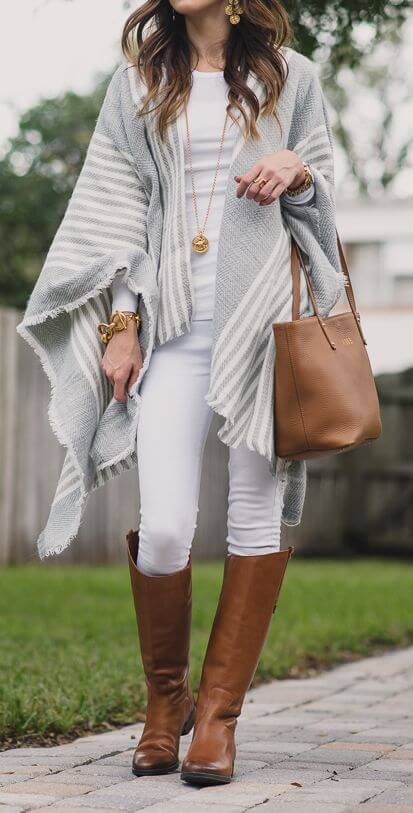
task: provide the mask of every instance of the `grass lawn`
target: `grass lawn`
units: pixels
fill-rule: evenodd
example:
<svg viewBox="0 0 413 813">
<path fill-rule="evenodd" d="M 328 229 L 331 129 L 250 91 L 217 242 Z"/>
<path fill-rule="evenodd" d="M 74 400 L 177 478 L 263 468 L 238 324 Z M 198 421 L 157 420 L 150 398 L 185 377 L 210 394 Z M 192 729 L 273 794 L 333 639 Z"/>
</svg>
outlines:
<svg viewBox="0 0 413 813">
<path fill-rule="evenodd" d="M 145 699 L 142 671 L 138 657 L 137 636 L 126 567 L 105 567 L 36 566 L 4 569 L 0 574 L 0 742 L 4 748 L 16 743 L 60 741 L 84 732 L 130 723 L 142 717 Z M 396 645 L 405 645 L 413 641 L 413 566 L 409 563 L 384 560 L 356 560 L 352 561 L 302 560 L 292 558 L 290 563 L 265 650 L 258 671 L 257 680 L 305 675 L 315 669 Z M 201 564 L 194 565 L 192 663 L 192 677 L 195 687 L 199 678 L 203 656 L 220 586 L 222 564 Z"/>
</svg>

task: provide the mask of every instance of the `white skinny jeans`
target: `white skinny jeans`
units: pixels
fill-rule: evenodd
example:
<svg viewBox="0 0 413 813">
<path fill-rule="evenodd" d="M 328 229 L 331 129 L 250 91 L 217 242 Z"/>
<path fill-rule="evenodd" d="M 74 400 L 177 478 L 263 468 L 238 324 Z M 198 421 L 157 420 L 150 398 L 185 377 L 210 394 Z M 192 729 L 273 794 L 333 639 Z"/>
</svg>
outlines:
<svg viewBox="0 0 413 813">
<path fill-rule="evenodd" d="M 140 389 L 142 398 L 137 437 L 137 450 L 140 492 L 140 538 L 137 565 L 146 575 L 165 575 L 181 569 L 187 564 L 197 522 L 198 506 L 203 452 L 213 414 L 205 399 L 209 386 L 213 320 L 192 321 L 191 331 L 156 348 Z M 254 555 L 271 553 L 279 550 L 284 486 L 284 469 L 279 459 L 277 477 L 271 476 L 267 459 L 244 446 L 229 449 L 228 553 L 240 555 Z"/>
</svg>

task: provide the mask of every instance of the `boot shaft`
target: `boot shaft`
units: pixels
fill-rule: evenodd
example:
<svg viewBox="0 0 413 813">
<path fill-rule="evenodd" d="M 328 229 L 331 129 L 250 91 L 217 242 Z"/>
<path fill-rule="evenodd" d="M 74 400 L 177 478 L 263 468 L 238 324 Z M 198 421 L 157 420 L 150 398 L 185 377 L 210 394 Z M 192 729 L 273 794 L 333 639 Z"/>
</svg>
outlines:
<svg viewBox="0 0 413 813">
<path fill-rule="evenodd" d="M 192 600 L 191 562 L 183 569 L 172 574 L 159 576 L 147 576 L 138 569 L 136 562 L 139 543 L 138 533 L 130 531 L 127 536 L 128 559 L 132 591 L 135 609 L 142 660 L 146 677 L 150 680 L 156 677 L 157 683 L 168 682 L 172 679 L 176 680 L 184 677 L 188 670 Z"/>
<path fill-rule="evenodd" d="M 276 608 L 286 567 L 294 549 L 259 556 L 226 556 L 223 583 L 217 609 L 205 657 L 200 686 L 199 704 L 225 705 L 228 713 L 239 714 L 243 699 L 254 676 L 267 635 L 272 616 Z"/>
</svg>

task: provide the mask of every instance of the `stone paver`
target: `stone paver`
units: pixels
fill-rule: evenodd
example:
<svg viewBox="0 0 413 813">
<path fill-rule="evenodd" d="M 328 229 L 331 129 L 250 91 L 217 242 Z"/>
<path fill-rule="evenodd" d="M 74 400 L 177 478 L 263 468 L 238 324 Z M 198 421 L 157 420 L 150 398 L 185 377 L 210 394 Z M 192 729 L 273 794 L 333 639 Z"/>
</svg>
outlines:
<svg viewBox="0 0 413 813">
<path fill-rule="evenodd" d="M 309 679 L 276 681 L 249 692 L 238 730 L 238 756 L 234 781 L 228 786 L 199 789 L 182 784 L 178 773 L 160 777 L 134 778 L 130 769 L 131 757 L 143 724 L 125 727 L 119 731 L 82 738 L 70 744 L 45 748 L 14 749 L 0 754 L 0 813 L 113 813 L 142 810 L 153 813 L 235 813 L 259 808 L 264 813 L 351 813 L 363 805 L 372 813 L 413 813 L 413 647 L 346 665 Z M 181 740 L 181 756 L 185 754 L 191 739 L 187 736 Z"/>
</svg>

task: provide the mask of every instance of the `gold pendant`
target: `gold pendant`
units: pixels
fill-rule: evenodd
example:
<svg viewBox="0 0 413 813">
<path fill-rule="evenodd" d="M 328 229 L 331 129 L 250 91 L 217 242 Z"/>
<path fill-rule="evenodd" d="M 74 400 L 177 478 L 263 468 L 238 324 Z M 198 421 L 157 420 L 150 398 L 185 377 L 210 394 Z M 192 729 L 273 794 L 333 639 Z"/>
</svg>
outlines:
<svg viewBox="0 0 413 813">
<path fill-rule="evenodd" d="M 194 250 L 198 253 L 204 253 L 209 247 L 209 242 L 207 238 L 202 234 L 198 234 L 193 238 L 192 242 L 192 246 Z"/>
</svg>

